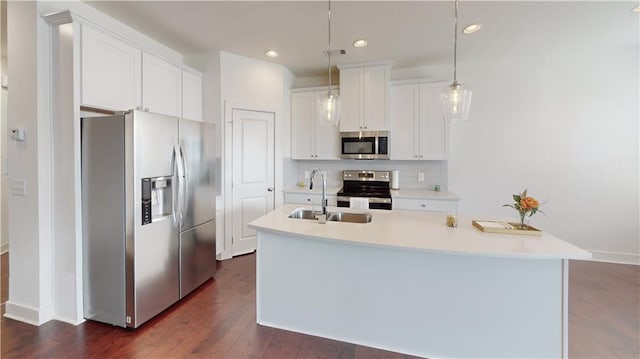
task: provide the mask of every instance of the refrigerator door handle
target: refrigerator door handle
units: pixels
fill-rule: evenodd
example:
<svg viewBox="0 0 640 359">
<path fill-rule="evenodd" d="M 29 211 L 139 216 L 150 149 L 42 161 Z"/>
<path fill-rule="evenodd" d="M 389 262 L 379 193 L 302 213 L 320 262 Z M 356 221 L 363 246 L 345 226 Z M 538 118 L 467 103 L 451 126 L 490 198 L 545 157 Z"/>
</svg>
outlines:
<svg viewBox="0 0 640 359">
<path fill-rule="evenodd" d="M 179 228 L 178 214 L 178 210 L 177 206 L 178 202 L 178 192 L 179 184 L 178 186 L 179 179 L 177 157 L 177 151 L 174 145 L 172 153 L 172 167 L 174 171 L 172 177 L 172 212 L 173 224 L 175 228 Z"/>
<path fill-rule="evenodd" d="M 184 188 L 184 169 L 182 155 L 182 151 L 179 145 L 175 149 L 177 158 L 176 162 L 177 176 L 177 186 L 176 190 L 177 196 L 177 216 L 179 225 L 181 226 L 183 221 L 184 213 Z"/>
<path fill-rule="evenodd" d="M 180 186 L 181 194 L 181 214 L 184 215 L 184 211 L 188 208 L 189 204 L 189 193 L 188 189 L 189 183 L 186 162 L 187 160 L 184 153 L 182 143 L 179 146 L 180 156 L 183 174 L 182 181 L 183 181 Z"/>
</svg>

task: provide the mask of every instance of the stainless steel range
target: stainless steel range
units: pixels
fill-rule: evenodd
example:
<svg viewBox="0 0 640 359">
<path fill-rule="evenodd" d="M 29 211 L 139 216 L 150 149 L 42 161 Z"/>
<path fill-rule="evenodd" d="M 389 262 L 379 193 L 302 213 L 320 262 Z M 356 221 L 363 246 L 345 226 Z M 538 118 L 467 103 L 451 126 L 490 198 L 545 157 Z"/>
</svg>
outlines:
<svg viewBox="0 0 640 359">
<path fill-rule="evenodd" d="M 343 171 L 343 188 L 337 194 L 337 201 L 338 207 L 350 207 L 350 202 L 352 197 L 364 197 L 368 199 L 370 209 L 383 209 L 392 210 L 392 200 L 390 190 L 390 171 L 347 170 Z"/>
</svg>

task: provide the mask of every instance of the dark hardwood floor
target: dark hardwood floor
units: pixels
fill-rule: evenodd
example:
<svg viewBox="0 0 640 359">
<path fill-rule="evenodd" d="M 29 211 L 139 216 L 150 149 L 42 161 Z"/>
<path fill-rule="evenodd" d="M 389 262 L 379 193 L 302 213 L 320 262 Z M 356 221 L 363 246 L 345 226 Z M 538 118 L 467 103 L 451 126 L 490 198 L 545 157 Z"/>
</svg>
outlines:
<svg viewBox="0 0 640 359">
<path fill-rule="evenodd" d="M 1 358 L 132 358 L 202 357 L 215 358 L 408 358 L 409 356 L 331 340 L 255 325 L 255 255 L 246 255 L 222 262 L 214 280 L 210 281 L 187 298 L 136 330 L 125 329 L 89 321 L 77 326 L 54 321 L 36 327 L 5 318 L 1 322 Z M 640 266 L 573 261 L 570 265 L 570 291 L 569 354 L 571 358 L 640 358 L 640 311 Z"/>
</svg>

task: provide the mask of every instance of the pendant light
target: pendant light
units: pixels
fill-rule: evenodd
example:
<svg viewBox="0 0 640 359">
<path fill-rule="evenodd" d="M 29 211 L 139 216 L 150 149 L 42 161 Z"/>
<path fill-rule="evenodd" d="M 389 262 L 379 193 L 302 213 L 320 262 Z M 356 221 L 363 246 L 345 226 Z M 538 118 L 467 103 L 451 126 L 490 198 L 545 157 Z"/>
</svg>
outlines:
<svg viewBox="0 0 640 359">
<path fill-rule="evenodd" d="M 332 90 L 332 75 L 331 52 L 331 0 L 328 0 L 328 44 L 327 48 L 329 81 L 327 92 L 321 99 L 320 104 L 321 109 L 320 124 L 322 125 L 337 126 L 339 121 L 341 106 L 339 95 Z"/>
<path fill-rule="evenodd" d="M 463 84 L 457 81 L 457 46 L 458 24 L 458 0 L 455 0 L 455 15 L 454 38 L 453 78 L 453 82 L 449 86 L 442 89 L 441 96 L 445 120 L 451 123 L 455 123 L 459 121 L 467 121 L 472 92 L 472 91 L 464 87 Z"/>
</svg>

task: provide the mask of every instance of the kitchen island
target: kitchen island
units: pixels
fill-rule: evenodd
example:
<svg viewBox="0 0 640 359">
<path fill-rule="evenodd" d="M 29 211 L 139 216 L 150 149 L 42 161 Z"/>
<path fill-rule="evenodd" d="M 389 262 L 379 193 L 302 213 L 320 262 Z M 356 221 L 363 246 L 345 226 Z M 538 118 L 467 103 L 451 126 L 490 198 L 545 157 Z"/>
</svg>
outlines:
<svg viewBox="0 0 640 359">
<path fill-rule="evenodd" d="M 300 205 L 285 205 L 252 222 L 250 226 L 258 231 L 257 268 L 257 320 L 259 324 L 399 352 L 428 357 L 567 357 L 568 259 L 588 259 L 592 254 L 546 233 L 541 236 L 484 233 L 473 227 L 470 218 L 460 218 L 458 228 L 446 227 L 444 214 L 423 212 L 368 210 L 373 215 L 370 223 L 319 222 L 314 220 L 287 218 Z M 342 208 L 329 208 L 330 212 L 351 210 Z"/>
</svg>

